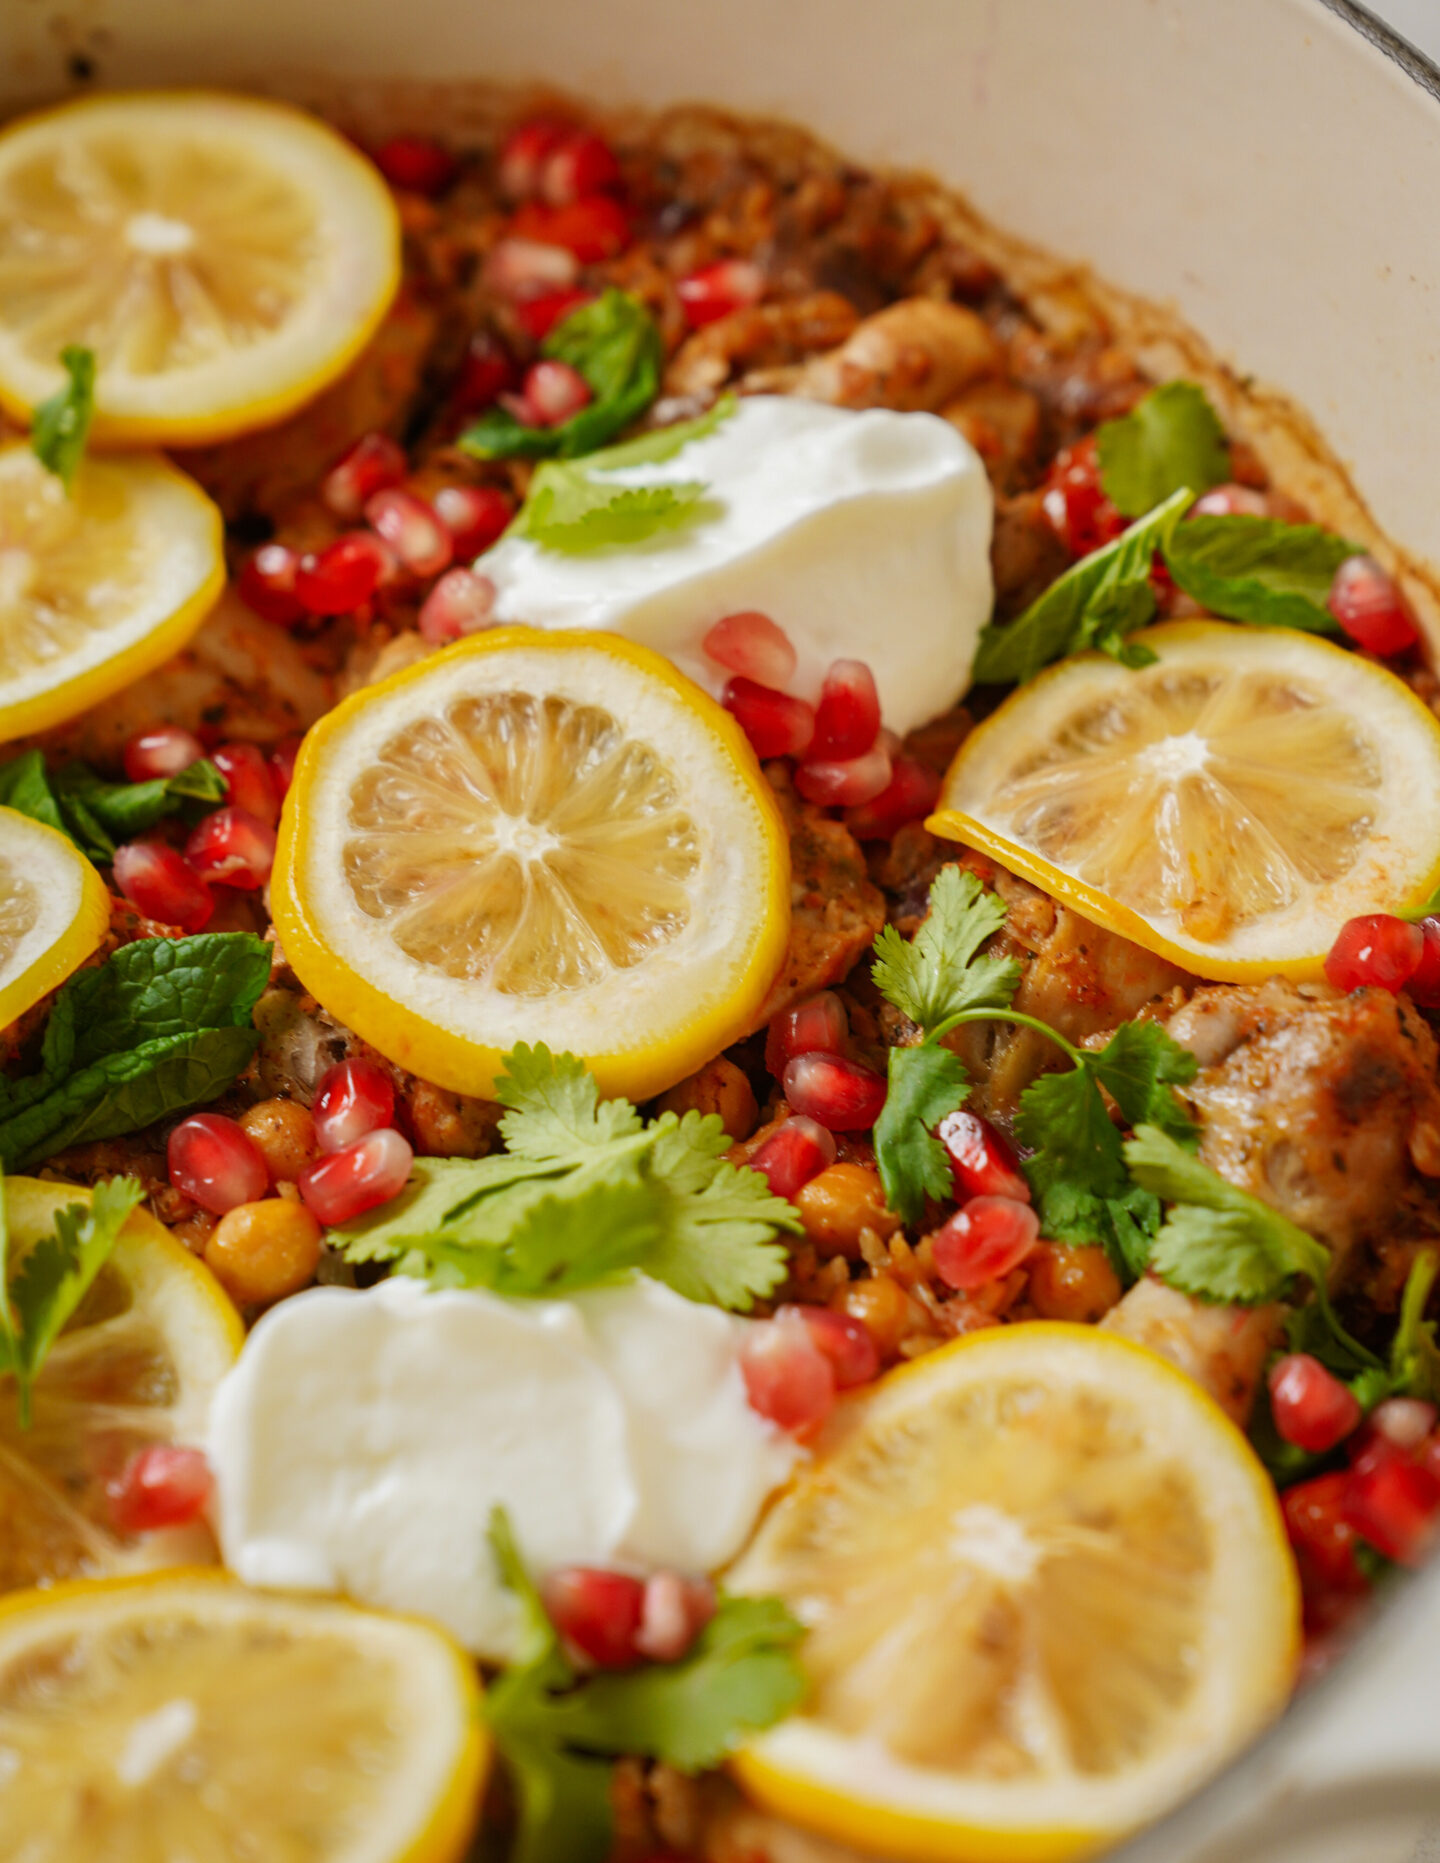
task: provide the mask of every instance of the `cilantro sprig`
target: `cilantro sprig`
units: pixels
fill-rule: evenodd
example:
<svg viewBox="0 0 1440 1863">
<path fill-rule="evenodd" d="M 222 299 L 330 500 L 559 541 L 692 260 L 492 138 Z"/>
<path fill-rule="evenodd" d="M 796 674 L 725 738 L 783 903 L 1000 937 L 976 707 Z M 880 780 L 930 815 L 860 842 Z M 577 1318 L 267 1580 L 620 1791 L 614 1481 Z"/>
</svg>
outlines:
<svg viewBox="0 0 1440 1863">
<path fill-rule="evenodd" d="M 666 1113 L 647 1123 L 627 1099 L 602 1100 L 594 1078 L 576 1057 L 521 1044 L 506 1057 L 494 1094 L 508 1109 L 500 1124 L 507 1151 L 480 1160 L 419 1159 L 405 1192 L 379 1210 L 330 1231 L 329 1241 L 352 1261 L 388 1260 L 441 1286 L 485 1287 L 507 1295 L 557 1297 L 641 1270 L 690 1299 L 745 1312 L 784 1280 L 787 1258 L 776 1232 L 800 1233 L 799 1215 L 758 1173 L 723 1161 L 731 1142 L 718 1115 Z"/>
<path fill-rule="evenodd" d="M 722 1597 L 716 1613 L 685 1656 L 676 1662 L 580 1680 L 571 1666 L 520 1558 L 507 1516 L 497 1507 L 491 1519 L 488 1541 L 501 1576 L 518 1601 L 521 1629 L 519 1658 L 487 1690 L 484 1715 L 515 1782 L 519 1822 L 511 1863 L 604 1863 L 614 1838 L 611 1786 L 614 1758 L 626 1754 L 643 1754 L 689 1774 L 718 1764 L 747 1736 L 779 1721 L 799 1704 L 806 1684 L 795 1652 L 803 1630 L 784 1605 L 774 1598 Z"/>
<path fill-rule="evenodd" d="M 110 783 L 84 763 L 72 762 L 52 772 L 39 749 L 32 749 L 0 766 L 0 803 L 64 833 L 94 862 L 112 861 L 118 843 L 145 832 L 169 816 L 196 814 L 225 799 L 226 781 L 209 759 L 200 758 L 172 777 L 132 783 Z"/>
<path fill-rule="evenodd" d="M 34 1382 L 47 1355 L 112 1251 L 120 1230 L 144 1193 L 135 1178 L 120 1177 L 97 1184 L 88 1203 L 77 1201 L 56 1212 L 54 1231 L 30 1247 L 18 1264 L 11 1263 L 3 1177 L 0 1181 L 0 1371 L 15 1376 L 21 1428 L 30 1427 Z"/>
<path fill-rule="evenodd" d="M 95 356 L 90 349 L 74 345 L 63 348 L 59 359 L 68 379 L 63 386 L 35 407 L 31 428 L 31 448 L 45 468 L 60 479 L 68 495 L 72 491 L 74 478 L 84 454 L 94 410 Z"/>
</svg>

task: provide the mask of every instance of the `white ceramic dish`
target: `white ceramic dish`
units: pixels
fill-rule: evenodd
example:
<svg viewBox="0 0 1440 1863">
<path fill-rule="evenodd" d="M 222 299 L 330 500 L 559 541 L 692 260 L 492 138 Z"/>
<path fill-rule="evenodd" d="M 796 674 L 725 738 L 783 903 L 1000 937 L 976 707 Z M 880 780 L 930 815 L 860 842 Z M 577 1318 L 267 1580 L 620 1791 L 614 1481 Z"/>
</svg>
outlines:
<svg viewBox="0 0 1440 1863">
<path fill-rule="evenodd" d="M 1440 426 L 1440 75 L 1349 0 L 834 0 L 730 0 L 723 8 L 642 0 L 405 0 L 82 0 L 5 0 L 0 6 L 0 109 L 51 98 L 94 78 L 120 85 L 216 81 L 310 98 L 354 86 L 425 86 L 461 77 L 520 83 L 537 80 L 610 102 L 709 101 L 801 122 L 862 161 L 928 168 L 963 189 L 993 221 L 1053 251 L 1083 259 L 1124 290 L 1179 309 L 1221 357 L 1284 393 L 1314 418 L 1380 529 L 1406 548 L 1415 580 L 1440 589 L 1440 500 L 1434 495 Z M 1400 1586 L 1350 1658 L 1212 1786 L 1122 1853 L 1126 1863 L 1423 1863 L 1440 1857 L 1440 1567 Z M 1416 13 L 1440 10 L 1440 0 L 1409 0 Z"/>
</svg>

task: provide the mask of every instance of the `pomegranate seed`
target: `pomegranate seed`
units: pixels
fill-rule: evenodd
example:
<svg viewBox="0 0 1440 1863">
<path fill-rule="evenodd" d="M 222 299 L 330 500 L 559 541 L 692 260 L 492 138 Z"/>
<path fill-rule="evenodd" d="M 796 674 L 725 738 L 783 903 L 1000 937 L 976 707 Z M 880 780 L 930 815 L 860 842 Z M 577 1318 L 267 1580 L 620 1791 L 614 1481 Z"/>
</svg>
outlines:
<svg viewBox="0 0 1440 1863">
<path fill-rule="evenodd" d="M 1379 987 L 1396 994 L 1417 971 L 1424 953 L 1424 935 L 1419 926 L 1386 913 L 1356 917 L 1344 923 L 1324 963 L 1325 975 L 1332 985 L 1346 993 L 1364 987 Z"/>
<path fill-rule="evenodd" d="M 1269 501 L 1263 492 L 1235 483 L 1227 483 L 1213 488 L 1196 500 L 1187 514 L 1191 517 L 1205 515 L 1266 517 L 1270 515 Z"/>
<path fill-rule="evenodd" d="M 197 1448 L 157 1443 L 135 1453 L 118 1476 L 105 1484 L 112 1523 L 121 1534 L 134 1534 L 183 1525 L 197 1518 L 207 1504 L 213 1488 L 213 1477 L 205 1454 Z"/>
<path fill-rule="evenodd" d="M 498 295 L 517 301 L 532 300 L 547 295 L 572 293 L 579 270 L 579 263 L 574 254 L 562 246 L 537 240 L 509 236 L 496 243 L 487 256 L 484 269 L 485 284 Z"/>
<path fill-rule="evenodd" d="M 1396 583 L 1371 555 L 1356 555 L 1345 560 L 1337 570 L 1326 605 L 1347 635 L 1361 647 L 1380 656 L 1393 656 L 1413 646 L 1420 636 Z"/>
<path fill-rule="evenodd" d="M 1043 513 L 1072 557 L 1084 557 L 1122 534 L 1126 521 L 1106 496 L 1101 485 L 1094 437 L 1088 436 L 1074 446 L 1060 450 L 1050 468 L 1042 498 Z"/>
<path fill-rule="evenodd" d="M 890 839 L 902 827 L 929 814 L 938 799 L 940 788 L 939 776 L 910 756 L 892 757 L 892 776 L 889 784 L 873 800 L 847 810 L 845 822 L 851 833 L 859 840 Z"/>
<path fill-rule="evenodd" d="M 1419 922 L 1423 943 L 1420 961 L 1407 986 L 1410 994 L 1415 1002 L 1427 1007 L 1440 1007 L 1440 918 L 1428 917 Z"/>
<path fill-rule="evenodd" d="M 708 656 L 731 672 L 741 675 L 763 687 L 781 691 L 794 675 L 797 657 L 795 649 L 787 634 L 770 617 L 755 611 L 743 611 L 725 617 L 715 623 L 704 637 L 703 647 Z"/>
<path fill-rule="evenodd" d="M 449 533 L 428 504 L 411 493 L 400 489 L 388 489 L 377 493 L 366 502 L 364 512 L 366 519 L 408 572 L 418 578 L 427 579 L 441 573 L 452 561 L 453 547 Z"/>
<path fill-rule="evenodd" d="M 453 154 L 437 141 L 423 136 L 401 135 L 387 140 L 375 153 L 375 162 L 391 186 L 434 197 L 449 186 L 455 178 L 459 165 Z"/>
<path fill-rule="evenodd" d="M 596 1667 L 614 1670 L 634 1666 L 639 1654 L 636 1640 L 643 1624 L 646 1586 L 640 1579 L 623 1573 L 579 1566 L 564 1568 L 549 1575 L 541 1589 L 546 1612 L 565 1643 Z"/>
<path fill-rule="evenodd" d="M 986 1195 L 972 1198 L 930 1238 L 936 1272 L 949 1287 L 967 1292 L 1007 1275 L 1030 1254 L 1039 1236 L 1039 1221 L 1030 1204 L 1006 1196 Z"/>
<path fill-rule="evenodd" d="M 1367 1582 L 1355 1558 L 1355 1531 L 1344 1515 L 1344 1501 L 1350 1478 L 1346 1472 L 1326 1474 L 1287 1489 L 1280 1498 L 1289 1542 L 1321 1582 L 1334 1589 L 1353 1592 L 1365 1590 Z"/>
<path fill-rule="evenodd" d="M 296 735 L 288 735 L 278 741 L 270 759 L 271 774 L 277 796 L 282 803 L 292 784 L 296 762 L 303 739 Z"/>
<path fill-rule="evenodd" d="M 237 1122 L 220 1114 L 201 1113 L 188 1116 L 171 1131 L 167 1146 L 167 1166 L 170 1185 L 202 1207 L 220 1216 L 241 1204 L 261 1200 L 270 1188 L 270 1174 L 261 1153 Z"/>
<path fill-rule="evenodd" d="M 185 858 L 201 879 L 211 884 L 224 884 L 246 892 L 259 889 L 269 877 L 276 850 L 275 829 L 245 809 L 227 805 L 205 817 L 192 832 L 186 844 Z"/>
<path fill-rule="evenodd" d="M 537 191 L 545 201 L 555 206 L 566 205 L 619 186 L 622 179 L 620 168 L 613 152 L 603 138 L 591 131 L 572 131 L 564 136 L 542 160 Z"/>
<path fill-rule="evenodd" d="M 258 747 L 249 743 L 233 742 L 220 745 L 212 754 L 211 760 L 225 779 L 227 801 L 272 826 L 278 821 L 279 799 L 268 760 Z"/>
<path fill-rule="evenodd" d="M 790 1200 L 807 1183 L 835 1161 L 837 1153 L 834 1139 L 829 1131 L 812 1119 L 794 1115 L 786 1120 L 749 1156 L 748 1167 L 767 1178 L 772 1193 Z"/>
<path fill-rule="evenodd" d="M 789 1061 L 799 1054 L 818 1051 L 834 1054 L 843 1053 L 848 1030 L 848 1017 L 842 1000 L 831 991 L 823 991 L 774 1017 L 767 1031 L 765 1061 L 768 1071 L 777 1079 L 782 1076 Z"/>
<path fill-rule="evenodd" d="M 670 1571 L 660 1571 L 645 1582 L 641 1624 L 633 1640 L 636 1651 L 650 1661 L 675 1662 L 688 1651 L 698 1634 L 716 1613 L 715 1587 L 706 1578 L 692 1578 Z"/>
<path fill-rule="evenodd" d="M 1010 1146 L 993 1126 L 976 1114 L 960 1109 L 943 1119 L 935 1132 L 948 1154 L 957 1197 L 1001 1197 L 1028 1204 L 1031 1200 L 1031 1189 Z"/>
<path fill-rule="evenodd" d="M 1435 1405 L 1416 1398 L 1400 1396 L 1387 1399 L 1375 1407 L 1367 1420 L 1368 1428 L 1399 1449 L 1409 1451 L 1418 1450 L 1436 1427 L 1437 1411 Z"/>
<path fill-rule="evenodd" d="M 394 557 L 378 537 L 364 531 L 345 533 L 317 553 L 308 553 L 301 557 L 295 573 L 295 593 L 307 612 L 322 617 L 351 611 L 369 599 L 379 585 L 393 573 Z"/>
<path fill-rule="evenodd" d="M 889 786 L 893 773 L 891 753 L 885 742 L 877 742 L 863 755 L 845 761 L 807 760 L 796 770 L 795 787 L 804 798 L 820 806 L 854 807 L 874 800 Z"/>
<path fill-rule="evenodd" d="M 512 130 L 502 145 L 498 158 L 496 179 L 500 193 L 511 200 L 526 200 L 538 192 L 543 165 L 550 154 L 564 139 L 575 133 L 567 125 L 544 119 L 532 119 Z"/>
<path fill-rule="evenodd" d="M 809 756 L 816 761 L 847 761 L 861 757 L 873 747 L 881 726 L 880 706 L 873 676 L 866 662 L 851 659 L 834 661 L 825 676 Z"/>
<path fill-rule="evenodd" d="M 389 1126 L 393 1122 L 395 1102 L 394 1084 L 390 1076 L 372 1062 L 362 1057 L 351 1057 L 329 1068 L 318 1083 L 312 1108 L 316 1138 L 322 1153 L 336 1153 L 373 1131 Z"/>
<path fill-rule="evenodd" d="M 684 316 L 691 329 L 703 327 L 737 310 L 758 303 L 764 295 L 765 277 L 758 266 L 746 259 L 730 258 L 714 262 L 679 280 L 676 289 Z"/>
<path fill-rule="evenodd" d="M 354 521 L 360 517 L 368 499 L 381 490 L 400 484 L 406 476 L 408 464 L 405 452 L 391 437 L 379 432 L 371 432 L 364 435 L 334 464 L 321 481 L 320 496 L 329 510 L 343 519 Z"/>
<path fill-rule="evenodd" d="M 302 1173 L 297 1183 L 302 1199 L 321 1223 L 327 1226 L 344 1223 L 396 1197 L 408 1181 L 414 1154 L 408 1142 L 393 1127 L 372 1131 L 348 1147 L 323 1157 Z"/>
<path fill-rule="evenodd" d="M 118 846 L 113 861 L 114 880 L 121 893 L 147 918 L 186 933 L 198 932 L 210 920 L 214 907 L 209 890 L 175 849 L 161 842 L 139 841 Z"/>
<path fill-rule="evenodd" d="M 547 359 L 536 363 L 526 372 L 521 396 L 529 412 L 529 423 L 542 426 L 558 426 L 583 410 L 594 399 L 593 392 L 583 376 L 569 364 Z"/>
<path fill-rule="evenodd" d="M 507 494 L 494 486 L 440 486 L 431 502 L 435 514 L 449 533 L 455 558 L 472 559 L 490 547 L 508 527 L 514 512 L 513 502 Z"/>
<path fill-rule="evenodd" d="M 419 611 L 418 625 L 422 638 L 434 645 L 443 646 L 463 635 L 481 630 L 491 624 L 496 591 L 494 583 L 487 577 L 465 567 L 448 570 L 436 583 Z"/>
<path fill-rule="evenodd" d="M 828 1416 L 834 1404 L 836 1385 L 833 1363 L 816 1345 L 810 1329 L 792 1309 L 789 1314 L 753 1324 L 740 1353 L 740 1367 L 751 1407 L 786 1431 L 799 1432 L 813 1430 Z"/>
<path fill-rule="evenodd" d="M 575 310 L 590 301 L 593 294 L 582 290 L 572 289 L 544 293 L 520 302 L 515 306 L 515 316 L 522 328 L 532 341 L 539 343 L 561 322 Z"/>
<path fill-rule="evenodd" d="M 814 727 L 814 710 L 803 701 L 770 689 L 743 675 L 737 675 L 727 682 L 722 695 L 722 706 L 734 715 L 756 753 L 761 759 L 802 753 L 810 744 Z"/>
<path fill-rule="evenodd" d="M 290 626 L 307 612 L 295 591 L 295 581 L 300 557 L 285 545 L 273 542 L 262 545 L 252 552 L 241 569 L 237 586 L 240 597 L 253 612 L 275 625 Z"/>
<path fill-rule="evenodd" d="M 1421 1466 L 1440 1484 L 1440 1433 L 1432 1433 L 1421 1446 L 1416 1459 Z"/>
<path fill-rule="evenodd" d="M 836 1390 L 845 1390 L 871 1381 L 879 1375 L 880 1363 L 878 1349 L 872 1336 L 862 1322 L 850 1314 L 811 1305 L 784 1305 L 777 1309 L 776 1319 L 794 1313 L 805 1323 L 815 1347 L 830 1361 Z"/>
<path fill-rule="evenodd" d="M 515 366 L 505 347 L 490 333 L 482 328 L 471 337 L 451 398 L 455 406 L 462 411 L 475 411 L 493 404 L 502 391 L 511 387 L 515 379 Z"/>
<path fill-rule="evenodd" d="M 138 783 L 158 779 L 167 779 L 180 773 L 206 754 L 200 740 L 188 731 L 174 725 L 165 725 L 137 734 L 126 743 L 122 757 L 125 774 L 130 781 Z"/>
<path fill-rule="evenodd" d="M 1350 1471 L 1344 1498 L 1344 1517 L 1356 1532 L 1388 1558 L 1405 1565 L 1418 1565 L 1433 1542 L 1440 1505 L 1440 1484 L 1429 1471 L 1392 1449 L 1388 1455 L 1370 1457 Z"/>
<path fill-rule="evenodd" d="M 873 1126 L 885 1103 L 887 1084 L 885 1077 L 862 1064 L 836 1055 L 814 1052 L 795 1056 L 786 1066 L 782 1080 L 786 1100 L 795 1111 L 813 1119 L 831 1132 L 869 1129 Z"/>
<path fill-rule="evenodd" d="M 530 203 L 520 208 L 513 218 L 508 237 L 564 250 L 582 265 L 614 258 L 629 246 L 632 236 L 630 217 L 620 203 L 607 195 L 597 194 L 559 207 Z"/>
<path fill-rule="evenodd" d="M 1279 1359 L 1269 1371 L 1268 1383 L 1275 1425 L 1282 1438 L 1309 1453 L 1324 1453 L 1350 1435 L 1360 1424 L 1363 1412 L 1353 1393 L 1310 1354 L 1289 1354 Z"/>
</svg>

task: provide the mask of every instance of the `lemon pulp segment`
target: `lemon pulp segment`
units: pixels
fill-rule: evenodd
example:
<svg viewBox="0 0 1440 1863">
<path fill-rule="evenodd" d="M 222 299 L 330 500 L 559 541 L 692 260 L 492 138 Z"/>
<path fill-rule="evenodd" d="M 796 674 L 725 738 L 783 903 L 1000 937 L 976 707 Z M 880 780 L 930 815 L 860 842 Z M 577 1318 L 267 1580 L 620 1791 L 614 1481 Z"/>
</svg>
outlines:
<svg viewBox="0 0 1440 1863">
<path fill-rule="evenodd" d="M 14 810 L 0 807 L 0 1028 L 16 1019 L 67 978 L 100 944 L 109 926 L 109 897 L 97 871 L 66 836 Z"/>
</svg>

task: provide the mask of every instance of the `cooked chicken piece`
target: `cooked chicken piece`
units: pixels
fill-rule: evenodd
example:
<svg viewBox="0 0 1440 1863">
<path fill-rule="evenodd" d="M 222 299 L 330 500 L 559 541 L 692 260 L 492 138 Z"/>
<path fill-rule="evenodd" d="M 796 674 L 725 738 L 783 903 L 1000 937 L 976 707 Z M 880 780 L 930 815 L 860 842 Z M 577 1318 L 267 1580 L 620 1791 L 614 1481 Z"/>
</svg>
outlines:
<svg viewBox="0 0 1440 1863">
<path fill-rule="evenodd" d="M 320 717 L 332 701 L 329 682 L 308 664 L 295 640 L 283 630 L 257 618 L 229 588 L 187 648 L 156 670 L 44 738 L 48 753 L 69 753 L 111 768 L 118 765 L 125 742 L 136 733 L 160 723 L 218 732 L 219 736 L 269 744 L 288 734 L 303 732 Z"/>
<path fill-rule="evenodd" d="M 885 898 L 869 880 L 861 849 L 847 828 L 800 799 L 793 788 L 787 765 L 771 762 L 765 769 L 790 834 L 792 915 L 789 940 L 782 967 L 753 1025 L 758 1028 L 792 1003 L 841 980 L 874 941 L 885 921 Z"/>
<path fill-rule="evenodd" d="M 289 419 L 214 447 L 179 453 L 176 460 L 216 499 L 229 522 L 244 514 L 277 515 L 298 496 L 312 489 L 324 472 L 361 435 L 372 430 L 399 431 L 415 399 L 438 324 L 437 311 L 402 291 L 368 346 L 342 378 Z"/>
<path fill-rule="evenodd" d="M 783 386 L 778 376 L 772 381 L 748 380 L 752 372 L 796 371 L 809 356 L 842 343 L 857 326 L 854 307 L 836 292 L 821 291 L 803 298 L 746 307 L 713 322 L 688 338 L 670 362 L 663 383 L 666 397 L 711 397 L 737 374 L 745 375 L 750 388 Z"/>
<path fill-rule="evenodd" d="M 993 481 L 1002 487 L 1010 484 L 1020 468 L 1032 460 L 1039 438 L 1041 409 L 1037 398 L 1026 390 L 1003 380 L 979 380 L 938 410 L 941 416 L 957 428 L 979 452 Z"/>
<path fill-rule="evenodd" d="M 978 379 L 997 372 L 1003 356 L 984 320 L 968 309 L 938 299 L 910 298 L 890 306 L 861 322 L 839 347 L 808 362 L 794 382 L 794 393 L 849 408 L 885 407 L 901 411 L 935 411 L 943 408 Z"/>
<path fill-rule="evenodd" d="M 1250 1308 L 1202 1303 L 1148 1276 L 1135 1284 L 1099 1325 L 1149 1348 L 1197 1381 L 1242 1428 L 1247 1423 L 1266 1357 L 1281 1335 L 1280 1309 L 1272 1305 Z"/>
<path fill-rule="evenodd" d="M 1210 986 L 1201 989 L 1167 1021 L 1170 1034 L 1197 1055 L 1202 1068 L 1187 1093 L 1202 1128 L 1200 1157 L 1228 1179 L 1263 1199 L 1332 1247 L 1338 1277 L 1359 1240 L 1384 1236 L 1415 1176 L 1440 1176 L 1440 1104 L 1435 1037 L 1408 1000 L 1374 988 L 1344 996 L 1324 985 L 1303 985 L 1272 979 L 1259 986 Z"/>
</svg>

